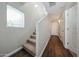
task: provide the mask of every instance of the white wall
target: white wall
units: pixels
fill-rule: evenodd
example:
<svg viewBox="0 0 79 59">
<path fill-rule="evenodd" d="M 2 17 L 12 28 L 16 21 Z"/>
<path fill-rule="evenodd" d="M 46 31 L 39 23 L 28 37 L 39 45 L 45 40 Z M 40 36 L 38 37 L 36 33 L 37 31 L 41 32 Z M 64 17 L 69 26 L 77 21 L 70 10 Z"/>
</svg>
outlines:
<svg viewBox="0 0 79 59">
<path fill-rule="evenodd" d="M 79 58 L 79 2 L 77 6 L 78 7 L 77 12 L 77 42 L 76 40 L 77 48 L 77 55 Z"/>
<path fill-rule="evenodd" d="M 25 16 L 25 27 L 23 28 L 17 28 L 9 27 L 11 28 L 7 27 L 9 28 L 6 27 L 7 22 L 6 15 L 6 3 L 0 3 L 0 54 L 5 54 L 9 53 L 18 48 L 21 46 L 22 46 L 22 43 L 23 45 L 33 32 L 34 30 L 35 32 L 35 26 L 36 20 L 38 20 L 45 15 L 43 8 L 39 5 L 39 7 L 38 8 L 34 8 L 34 3 L 27 3 L 20 7 L 20 9 L 24 12 Z"/>
<path fill-rule="evenodd" d="M 53 23 L 52 21 L 51 28 L 51 35 L 59 35 L 59 25 L 58 21 L 54 21 Z"/>
<path fill-rule="evenodd" d="M 77 44 L 76 37 L 76 20 L 77 16 L 76 18 L 77 14 L 76 12 L 77 10 L 77 6 L 76 5 L 71 8 L 66 10 L 65 13 L 65 47 L 76 53 L 77 53 L 76 48 L 76 42 Z"/>
<path fill-rule="evenodd" d="M 51 26 L 50 19 L 47 17 L 49 16 L 46 17 L 39 22 L 38 21 L 36 29 L 37 33 L 37 37 L 35 38 L 37 38 L 36 43 L 36 56 L 42 56 L 43 53 L 45 48 L 46 48 L 48 42 L 50 38 L 51 31 L 51 27 L 49 26 Z"/>
<path fill-rule="evenodd" d="M 59 21 L 60 19 L 59 28 L 59 35 L 60 39 L 63 43 L 65 46 L 65 27 L 64 16 L 64 12 L 63 14 L 60 18 Z"/>
</svg>

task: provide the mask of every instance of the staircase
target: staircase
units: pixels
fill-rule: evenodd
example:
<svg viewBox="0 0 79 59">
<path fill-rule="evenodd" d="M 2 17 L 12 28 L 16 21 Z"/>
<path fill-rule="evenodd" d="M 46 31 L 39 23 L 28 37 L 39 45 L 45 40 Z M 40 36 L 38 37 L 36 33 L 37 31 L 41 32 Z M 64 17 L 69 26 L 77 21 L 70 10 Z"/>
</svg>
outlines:
<svg viewBox="0 0 79 59">
<path fill-rule="evenodd" d="M 28 39 L 24 45 L 23 46 L 23 47 L 27 52 L 33 56 L 35 56 L 36 52 L 36 33 L 34 31 L 33 33 L 30 37 L 30 39 Z"/>
</svg>

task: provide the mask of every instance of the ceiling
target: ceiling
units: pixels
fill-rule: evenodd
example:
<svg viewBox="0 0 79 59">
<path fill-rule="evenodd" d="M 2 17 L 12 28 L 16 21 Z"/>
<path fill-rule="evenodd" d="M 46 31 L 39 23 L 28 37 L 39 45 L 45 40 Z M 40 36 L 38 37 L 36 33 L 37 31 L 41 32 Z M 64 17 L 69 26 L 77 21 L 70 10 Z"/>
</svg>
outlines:
<svg viewBox="0 0 79 59">
<path fill-rule="evenodd" d="M 49 3 L 47 2 L 44 3 L 43 1 L 43 3 L 47 11 L 50 16 L 51 18 L 52 16 L 52 19 L 56 20 L 57 19 L 61 16 L 66 9 L 68 9 L 77 4 L 76 2 L 57 2 L 53 4 L 52 5 L 54 6 L 49 6 Z"/>
<path fill-rule="evenodd" d="M 43 2 L 44 5 L 46 9 L 49 14 L 56 14 L 57 12 L 57 14 L 71 7 L 77 3 L 75 2 L 56 2 L 56 4 L 52 6 L 51 5 L 50 7 L 48 2 Z"/>
<path fill-rule="evenodd" d="M 26 2 L 6 2 L 6 3 L 19 8 L 19 7 L 23 6 Z"/>
<path fill-rule="evenodd" d="M 76 2 L 52 2 L 50 7 L 49 4 L 51 2 L 39 2 L 44 5 L 45 8 L 49 15 L 54 15 L 55 19 L 56 17 L 60 17 L 58 16 L 64 12 L 64 10 L 65 10 L 72 7 L 73 6 L 77 4 Z M 27 3 L 30 3 L 28 2 L 9 2 L 7 3 L 19 9 L 24 5 L 26 4 L 27 6 Z M 35 3 L 39 5 L 38 1 L 37 3 L 35 2 L 30 2 L 31 3 Z M 22 8 L 25 9 L 27 7 Z"/>
<path fill-rule="evenodd" d="M 64 10 L 69 8 L 76 4 L 76 2 L 52 2 L 52 5 L 54 6 L 49 6 L 49 3 L 51 2 L 39 2 L 42 3 L 45 7 L 46 9 L 49 14 L 53 14 L 61 12 Z M 7 3 L 18 8 L 22 6 L 27 3 L 29 2 L 9 2 Z M 35 2 L 30 2 L 33 3 Z M 38 3 L 38 2 L 37 1 L 37 3 Z M 56 5 L 53 5 L 54 4 Z"/>
</svg>

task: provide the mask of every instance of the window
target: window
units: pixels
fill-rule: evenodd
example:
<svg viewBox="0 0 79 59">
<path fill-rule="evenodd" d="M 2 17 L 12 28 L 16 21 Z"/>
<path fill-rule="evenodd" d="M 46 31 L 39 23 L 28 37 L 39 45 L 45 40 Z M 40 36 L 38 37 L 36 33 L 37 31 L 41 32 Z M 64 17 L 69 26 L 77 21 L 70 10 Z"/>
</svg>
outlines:
<svg viewBox="0 0 79 59">
<path fill-rule="evenodd" d="M 9 5 L 7 5 L 7 27 L 24 27 L 24 13 L 13 7 Z"/>
</svg>

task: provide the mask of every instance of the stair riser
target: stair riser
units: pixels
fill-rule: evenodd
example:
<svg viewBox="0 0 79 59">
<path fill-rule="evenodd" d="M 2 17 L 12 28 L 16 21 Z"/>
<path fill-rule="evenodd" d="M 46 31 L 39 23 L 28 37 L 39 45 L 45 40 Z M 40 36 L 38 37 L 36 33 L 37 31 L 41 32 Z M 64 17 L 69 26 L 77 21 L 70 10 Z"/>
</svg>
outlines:
<svg viewBox="0 0 79 59">
<path fill-rule="evenodd" d="M 35 45 L 36 45 L 36 42 L 33 42 L 29 40 L 27 40 L 27 42 L 32 44 Z"/>
<path fill-rule="evenodd" d="M 36 32 L 33 32 L 33 35 L 36 35 Z"/>
<path fill-rule="evenodd" d="M 36 36 L 31 36 L 31 38 L 36 39 Z"/>
</svg>

